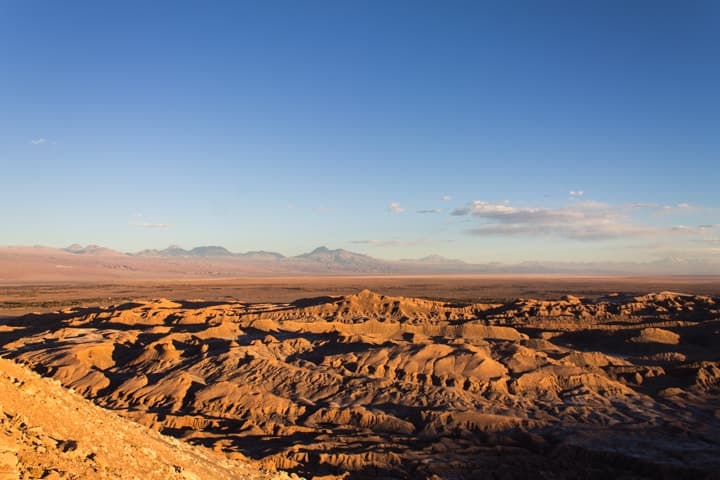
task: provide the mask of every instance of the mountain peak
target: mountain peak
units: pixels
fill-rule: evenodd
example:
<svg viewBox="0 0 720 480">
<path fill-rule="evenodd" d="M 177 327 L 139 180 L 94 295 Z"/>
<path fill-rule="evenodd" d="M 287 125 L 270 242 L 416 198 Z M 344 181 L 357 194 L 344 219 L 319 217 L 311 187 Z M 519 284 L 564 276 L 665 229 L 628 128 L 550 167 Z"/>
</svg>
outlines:
<svg viewBox="0 0 720 480">
<path fill-rule="evenodd" d="M 75 243 L 63 249 L 64 251 L 75 254 L 81 254 L 104 255 L 118 255 L 119 252 L 99 245 L 93 244 L 88 244 L 87 246 L 83 246 L 79 244 Z"/>
<path fill-rule="evenodd" d="M 465 262 L 461 260 L 449 258 L 436 254 L 432 254 L 418 259 L 419 262 L 433 264 L 454 264 L 456 265 L 465 264 Z"/>
<path fill-rule="evenodd" d="M 189 252 L 191 255 L 204 256 L 230 256 L 233 254 L 225 248 L 221 246 L 202 246 L 191 249 Z"/>
</svg>

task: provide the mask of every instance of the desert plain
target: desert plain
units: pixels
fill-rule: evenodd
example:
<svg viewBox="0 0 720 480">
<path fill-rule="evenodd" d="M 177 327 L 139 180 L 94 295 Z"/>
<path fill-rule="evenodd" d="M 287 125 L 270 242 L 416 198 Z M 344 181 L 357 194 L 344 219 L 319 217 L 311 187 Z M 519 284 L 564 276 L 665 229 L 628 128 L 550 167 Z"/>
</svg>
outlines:
<svg viewBox="0 0 720 480">
<path fill-rule="evenodd" d="M 126 459 L 108 456 L 96 432 L 90 436 L 84 423 L 101 421 L 115 432 L 147 427 L 159 433 L 146 446 L 136 434 L 104 441 L 127 442 L 126 451 L 150 452 L 179 440 L 184 452 L 176 459 L 152 454 L 167 478 L 348 478 L 715 478 L 720 468 L 720 281 L 719 277 L 627 277 L 526 275 L 384 276 L 380 275 L 179 280 L 90 283 L 7 283 L 0 286 L 0 345 L 6 393 L 0 400 L 6 437 L 1 445 L 9 478 L 134 478 Z M 63 414 L 59 408 L 15 401 L 30 381 L 35 402 L 67 395 L 94 414 Z M 50 435 L 50 447 L 35 439 L 58 423 L 55 415 L 64 415 L 63 432 Z M 37 379 L 28 369 L 54 380 Z"/>
</svg>

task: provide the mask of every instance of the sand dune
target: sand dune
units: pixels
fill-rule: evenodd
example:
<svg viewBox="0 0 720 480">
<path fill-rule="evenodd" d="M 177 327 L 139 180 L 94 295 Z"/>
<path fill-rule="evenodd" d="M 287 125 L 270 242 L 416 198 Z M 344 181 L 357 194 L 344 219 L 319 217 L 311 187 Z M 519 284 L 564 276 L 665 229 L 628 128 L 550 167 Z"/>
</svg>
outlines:
<svg viewBox="0 0 720 480">
<path fill-rule="evenodd" d="M 0 335 L 3 353 L 53 377 L 102 406 L 162 432 L 233 455 L 253 458 L 265 466 L 288 470 L 308 477 L 329 475 L 371 478 L 525 478 L 540 474 L 546 478 L 692 478 L 708 475 L 720 469 L 720 297 L 666 293 L 642 295 L 610 295 L 592 300 L 570 296 L 552 300 L 520 299 L 504 303 L 450 303 L 362 291 L 352 295 L 319 297 L 284 303 L 213 302 L 153 299 L 100 307 L 76 307 L 49 314 L 27 315 L 6 320 Z"/>
</svg>

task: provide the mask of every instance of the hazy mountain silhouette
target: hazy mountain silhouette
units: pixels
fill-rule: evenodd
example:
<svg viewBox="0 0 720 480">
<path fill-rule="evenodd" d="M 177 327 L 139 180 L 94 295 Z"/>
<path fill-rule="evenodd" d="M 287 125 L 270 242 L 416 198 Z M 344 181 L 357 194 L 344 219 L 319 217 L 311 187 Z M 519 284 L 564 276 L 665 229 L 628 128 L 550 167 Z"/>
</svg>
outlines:
<svg viewBox="0 0 720 480">
<path fill-rule="evenodd" d="M 161 249 L 147 249 L 132 253 L 123 253 L 102 246 L 74 244 L 64 248 L 33 246 L 0 246 L 0 280 L 70 280 L 82 278 L 86 280 L 176 277 L 226 277 L 250 275 L 311 275 L 334 274 L 356 275 L 373 274 L 580 274 L 607 275 L 661 275 L 672 274 L 695 275 L 717 275 L 720 271 L 720 263 L 690 258 L 668 258 L 645 263 L 635 262 L 565 262 L 531 261 L 512 264 L 496 262 L 470 263 L 437 255 L 430 255 L 417 259 L 387 260 L 339 248 L 333 249 L 323 246 L 299 255 L 288 257 L 276 252 L 260 250 L 236 253 L 222 246 L 199 246 L 189 249 L 174 245 Z"/>
<path fill-rule="evenodd" d="M 374 258 L 368 255 L 353 252 L 342 249 L 330 249 L 324 246 L 321 246 L 308 253 L 302 254 L 291 258 L 294 263 L 301 262 L 319 264 L 330 269 L 339 269 L 360 272 L 376 273 L 379 272 L 391 272 L 394 270 L 393 263 Z"/>
</svg>

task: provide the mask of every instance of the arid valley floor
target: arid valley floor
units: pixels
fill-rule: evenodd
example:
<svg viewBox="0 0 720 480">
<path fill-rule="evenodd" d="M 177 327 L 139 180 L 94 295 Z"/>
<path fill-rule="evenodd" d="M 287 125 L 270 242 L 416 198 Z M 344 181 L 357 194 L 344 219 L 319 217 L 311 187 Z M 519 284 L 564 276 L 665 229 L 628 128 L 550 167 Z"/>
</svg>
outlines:
<svg viewBox="0 0 720 480">
<path fill-rule="evenodd" d="M 290 473 L 309 478 L 716 478 L 720 469 L 720 277 L 634 277 L 481 276 L 303 277 L 80 284 L 60 283 L 0 285 L 0 357 L 0 451 L 0 478 L 65 478 L 133 478 L 129 459 L 144 455 L 161 478 L 289 478 Z M 43 380 L 18 363 L 56 381 Z M 177 458 L 164 458 L 174 447 Z M 126 445 L 114 454 L 112 445 Z"/>
</svg>

